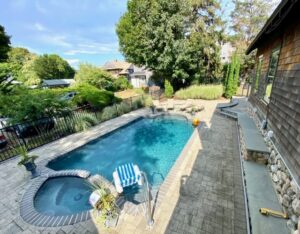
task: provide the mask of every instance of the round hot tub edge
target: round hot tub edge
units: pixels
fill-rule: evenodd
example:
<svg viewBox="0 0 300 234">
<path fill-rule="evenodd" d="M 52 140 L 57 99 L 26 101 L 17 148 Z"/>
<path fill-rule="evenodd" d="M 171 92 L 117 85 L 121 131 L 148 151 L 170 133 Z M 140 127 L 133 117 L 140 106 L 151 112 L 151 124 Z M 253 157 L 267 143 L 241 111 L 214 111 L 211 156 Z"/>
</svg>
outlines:
<svg viewBox="0 0 300 234">
<path fill-rule="evenodd" d="M 23 220 L 28 223 L 36 226 L 45 227 L 55 227 L 75 224 L 76 223 L 85 221 L 90 219 L 91 215 L 91 210 L 87 210 L 80 212 L 72 214 L 64 215 L 48 215 L 41 213 L 37 211 L 34 205 L 34 200 L 37 193 L 44 183 L 48 180 L 52 178 L 65 177 L 78 177 L 87 180 L 90 176 L 90 172 L 83 170 L 68 170 L 64 171 L 59 171 L 55 172 L 45 175 L 39 177 L 35 179 L 31 185 L 24 194 L 20 206 L 20 214 Z"/>
</svg>

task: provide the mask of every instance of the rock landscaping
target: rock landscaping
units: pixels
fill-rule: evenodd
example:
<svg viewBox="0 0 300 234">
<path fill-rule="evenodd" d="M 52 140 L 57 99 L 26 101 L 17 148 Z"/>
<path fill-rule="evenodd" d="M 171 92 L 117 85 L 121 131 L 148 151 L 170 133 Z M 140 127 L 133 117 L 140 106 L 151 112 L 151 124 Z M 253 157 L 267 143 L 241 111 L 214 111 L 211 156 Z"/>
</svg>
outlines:
<svg viewBox="0 0 300 234">
<path fill-rule="evenodd" d="M 288 168 L 283 160 L 281 155 L 271 139 L 268 135 L 268 131 L 261 129 L 260 130 L 271 153 L 267 160 L 267 166 L 269 170 L 273 183 L 275 189 L 280 203 L 282 205 L 283 211 L 287 213 L 289 217 L 287 224 L 292 233 L 296 232 L 297 227 L 300 219 L 300 193 L 299 186 L 293 177 Z M 260 128 L 260 122 L 256 114 L 252 113 L 254 119 L 258 127 Z"/>
</svg>

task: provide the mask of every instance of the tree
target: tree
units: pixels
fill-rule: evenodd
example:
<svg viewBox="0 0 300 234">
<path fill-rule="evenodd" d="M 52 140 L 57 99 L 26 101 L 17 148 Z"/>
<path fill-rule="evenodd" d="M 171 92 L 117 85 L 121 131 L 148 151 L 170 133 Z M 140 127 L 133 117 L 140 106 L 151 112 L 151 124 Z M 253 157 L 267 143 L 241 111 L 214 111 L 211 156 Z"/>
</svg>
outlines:
<svg viewBox="0 0 300 234">
<path fill-rule="evenodd" d="M 11 67 L 11 72 L 13 75 L 14 79 L 18 80 L 25 84 L 26 85 L 35 85 L 39 84 L 41 80 L 39 78 L 34 69 L 34 62 L 35 60 L 38 56 L 30 52 L 25 48 L 17 47 L 13 47 L 8 53 L 8 60 L 7 60 Z"/>
<path fill-rule="evenodd" d="M 244 77 L 247 76 L 254 67 L 255 61 L 255 54 L 254 52 L 247 56 L 245 54 L 246 50 L 250 44 L 254 39 L 263 26 L 268 18 L 270 14 L 273 10 L 275 5 L 280 1 L 278 0 L 274 1 L 256 0 L 234 0 L 235 7 L 231 14 L 232 28 L 235 33 L 231 39 L 234 46 L 237 48 L 238 52 L 241 56 L 242 61 L 241 66 L 241 72 Z"/>
<path fill-rule="evenodd" d="M 36 120 L 45 117 L 50 117 L 57 114 L 64 114 L 70 112 L 70 104 L 66 101 L 60 99 L 60 93 L 56 92 L 57 91 L 51 89 L 47 90 L 31 90 L 24 88 L 19 87 L 13 90 L 10 95 L 0 95 L 0 114 L 9 118 L 11 123 L 18 123 L 29 120 Z"/>
<path fill-rule="evenodd" d="M 227 98 L 232 98 L 232 96 L 236 94 L 238 86 L 239 81 L 240 69 L 240 59 L 237 54 L 235 54 L 232 56 L 232 60 L 230 64 L 228 64 L 227 69 L 225 83 L 225 92 L 224 96 Z"/>
<path fill-rule="evenodd" d="M 19 73 L 18 80 L 19 80 L 25 84 L 30 86 L 33 85 L 37 85 L 41 83 L 41 79 L 38 76 L 35 70 L 34 63 L 35 65 L 35 60 L 39 57 L 31 53 L 31 59 L 27 60 L 22 67 Z"/>
<path fill-rule="evenodd" d="M 218 41 L 221 37 L 220 20 L 216 14 L 219 4 L 213 0 L 209 0 L 204 3 L 200 0 L 176 0 L 172 1 L 166 0 L 133 0 L 128 2 L 127 11 L 121 18 L 117 25 L 117 32 L 119 39 L 120 49 L 128 61 L 132 62 L 138 65 L 144 65 L 154 71 L 157 75 L 170 80 L 173 85 L 176 89 L 189 84 L 192 80 L 196 78 L 201 82 L 211 82 L 216 74 L 213 72 L 218 70 L 219 64 L 218 49 L 219 51 Z M 210 77 L 207 80 L 205 76 Z"/>
<path fill-rule="evenodd" d="M 80 84 L 89 84 L 94 86 L 98 88 L 99 89 L 113 90 L 114 88 L 113 83 L 115 79 L 110 73 L 90 64 L 81 64 L 79 65 L 79 69 L 77 72 L 75 76 L 75 80 Z"/>
<path fill-rule="evenodd" d="M 0 62 L 5 62 L 7 58 L 7 54 L 10 48 L 10 38 L 6 33 L 4 27 L 0 25 Z"/>
<path fill-rule="evenodd" d="M 6 61 L 8 56 L 7 54 L 10 48 L 10 38 L 6 33 L 4 27 L 0 25 L 0 94 L 3 93 L 7 93 L 11 91 L 12 87 L 11 83 L 12 81 L 11 77 L 10 66 Z"/>
<path fill-rule="evenodd" d="M 2 94 L 6 94 L 10 92 L 11 91 L 13 87 L 11 83 L 12 83 L 11 72 L 10 73 L 11 69 L 9 63 L 0 63 L 0 95 Z"/>
<path fill-rule="evenodd" d="M 40 56 L 36 59 L 35 60 L 33 66 L 38 78 L 42 80 L 43 79 L 58 79 L 69 78 L 73 78 L 75 73 L 74 69 L 69 65 L 67 61 L 64 60 L 59 56 L 55 54 L 45 54 L 41 56 Z"/>
<path fill-rule="evenodd" d="M 174 91 L 172 86 L 170 82 L 166 79 L 164 83 L 164 89 L 165 87 L 164 93 L 166 97 L 171 98 L 173 95 Z"/>
</svg>

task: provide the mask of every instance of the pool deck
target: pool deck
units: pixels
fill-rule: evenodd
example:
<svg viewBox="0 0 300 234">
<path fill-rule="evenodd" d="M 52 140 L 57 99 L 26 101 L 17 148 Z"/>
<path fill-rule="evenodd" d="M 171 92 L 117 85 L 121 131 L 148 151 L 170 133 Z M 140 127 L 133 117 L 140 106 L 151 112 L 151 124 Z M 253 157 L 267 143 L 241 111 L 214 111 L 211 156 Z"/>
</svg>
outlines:
<svg viewBox="0 0 300 234">
<path fill-rule="evenodd" d="M 146 227 L 145 218 L 140 214 L 133 215 L 129 214 L 121 214 L 117 229 L 104 229 L 91 220 L 67 226 L 52 228 L 38 227 L 25 223 L 20 216 L 20 202 L 24 193 L 31 183 L 29 176 L 22 167 L 18 167 L 16 158 L 0 164 L 0 185 L 1 189 L 0 198 L 0 233 L 100 233 L 177 233 L 246 233 L 245 209 L 238 148 L 236 125 L 234 121 L 222 117 L 214 112 L 217 104 L 226 102 L 226 100 L 214 101 L 197 101 L 205 106 L 205 110 L 199 114 L 200 119 L 204 122 L 204 126 L 195 134 L 195 141 L 190 141 L 191 145 L 184 153 L 185 157 L 179 157 L 161 188 L 161 197 L 159 201 L 159 205 L 155 206 L 154 217 L 154 224 L 151 230 Z M 149 113 L 147 109 L 138 110 L 108 121 L 97 126 L 88 131 L 74 134 L 41 147 L 31 152 L 40 156 L 36 163 L 42 165 L 52 158 L 76 148 L 139 117 Z"/>
</svg>

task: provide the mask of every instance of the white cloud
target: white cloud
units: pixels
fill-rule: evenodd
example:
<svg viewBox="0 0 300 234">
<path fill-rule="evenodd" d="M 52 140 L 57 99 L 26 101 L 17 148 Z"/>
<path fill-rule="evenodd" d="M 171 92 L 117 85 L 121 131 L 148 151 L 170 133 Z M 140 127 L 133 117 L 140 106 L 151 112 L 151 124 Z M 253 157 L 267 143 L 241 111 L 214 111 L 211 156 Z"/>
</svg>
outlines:
<svg viewBox="0 0 300 234">
<path fill-rule="evenodd" d="M 52 45 L 63 47 L 72 47 L 72 44 L 65 39 L 67 39 L 66 36 L 54 34 L 44 34 L 40 36 L 39 35 L 39 40 L 47 44 Z"/>
<path fill-rule="evenodd" d="M 86 42 L 88 43 L 82 43 L 77 45 L 75 49 L 68 50 L 63 53 L 67 55 L 84 54 L 100 54 L 113 53 L 117 53 L 118 51 L 118 44 L 116 43 L 96 43 L 94 42 L 90 43 Z"/>
<path fill-rule="evenodd" d="M 46 31 L 47 30 L 45 26 L 43 26 L 40 22 L 39 24 L 38 22 L 34 24 L 34 28 L 39 31 Z"/>
</svg>

